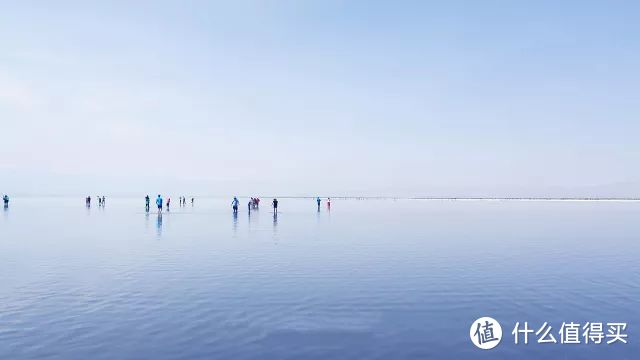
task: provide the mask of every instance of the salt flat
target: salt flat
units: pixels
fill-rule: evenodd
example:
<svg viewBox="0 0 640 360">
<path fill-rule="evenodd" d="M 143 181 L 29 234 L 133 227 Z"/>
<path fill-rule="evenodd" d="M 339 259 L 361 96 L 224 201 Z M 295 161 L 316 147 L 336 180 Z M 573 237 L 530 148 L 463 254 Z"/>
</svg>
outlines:
<svg viewBox="0 0 640 360">
<path fill-rule="evenodd" d="M 190 358 L 277 359 L 449 358 L 534 359 L 543 358 L 632 359 L 640 350 L 636 327 L 640 322 L 640 249 L 639 204 L 631 202 L 333 200 L 330 212 L 324 202 L 319 213 L 313 199 L 280 199 L 280 213 L 275 218 L 265 198 L 260 210 L 247 214 L 247 199 L 241 199 L 240 213 L 233 217 L 229 200 L 196 198 L 195 205 L 179 206 L 175 195 L 170 213 L 144 212 L 144 195 L 137 199 L 107 198 L 106 207 L 85 208 L 83 198 L 14 198 L 0 218 L 0 359 L 63 358 L 67 359 Z M 558 342 L 561 322 L 628 322 L 629 344 L 543 344 L 515 345 L 511 331 L 515 323 L 526 321 L 536 329 L 545 322 L 552 324 Z M 474 348 L 469 339 L 469 325 L 480 316 L 490 316 L 501 322 L 505 336 L 498 347 L 487 352 Z"/>
</svg>

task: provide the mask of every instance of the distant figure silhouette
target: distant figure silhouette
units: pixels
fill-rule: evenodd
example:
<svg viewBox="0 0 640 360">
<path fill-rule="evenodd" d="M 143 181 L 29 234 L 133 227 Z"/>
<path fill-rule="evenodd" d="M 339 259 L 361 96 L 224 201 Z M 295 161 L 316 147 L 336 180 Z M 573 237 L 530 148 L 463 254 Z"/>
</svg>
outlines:
<svg viewBox="0 0 640 360">
<path fill-rule="evenodd" d="M 272 203 L 274 214 L 277 214 L 278 210 L 278 200 L 275 198 L 274 198 Z"/>
<path fill-rule="evenodd" d="M 145 197 L 145 208 L 146 212 L 149 212 L 150 204 L 150 198 L 148 194 Z"/>
<path fill-rule="evenodd" d="M 330 210 L 331 208 L 331 198 L 328 198 L 327 201 L 327 209 Z"/>
<path fill-rule="evenodd" d="M 237 214 L 238 210 L 238 206 L 239 202 L 237 198 L 238 197 L 234 197 L 233 201 L 232 199 L 232 203 L 233 213 L 236 214 Z"/>
<path fill-rule="evenodd" d="M 9 203 L 9 196 L 5 194 L 4 196 L 3 194 L 3 200 L 5 210 L 7 207 L 8 209 Z"/>
<path fill-rule="evenodd" d="M 163 204 L 163 200 L 160 194 L 159 193 L 156 199 L 156 203 L 158 210 L 159 215 L 161 213 L 162 213 Z"/>
<path fill-rule="evenodd" d="M 320 210 L 321 201 L 320 197 L 317 197 L 317 208 L 319 212 Z"/>
</svg>

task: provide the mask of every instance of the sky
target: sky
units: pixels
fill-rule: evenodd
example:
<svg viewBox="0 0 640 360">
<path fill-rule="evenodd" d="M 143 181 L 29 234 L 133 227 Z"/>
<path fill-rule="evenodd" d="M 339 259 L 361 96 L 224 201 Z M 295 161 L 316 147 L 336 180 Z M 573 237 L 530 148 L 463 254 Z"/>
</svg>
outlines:
<svg viewBox="0 0 640 360">
<path fill-rule="evenodd" d="M 640 196 L 640 90 L 640 3 L 636 1 L 68 1 L 0 1 L 0 192 L 18 195 L 135 195 L 160 192 L 191 195 L 394 196 Z"/>
</svg>

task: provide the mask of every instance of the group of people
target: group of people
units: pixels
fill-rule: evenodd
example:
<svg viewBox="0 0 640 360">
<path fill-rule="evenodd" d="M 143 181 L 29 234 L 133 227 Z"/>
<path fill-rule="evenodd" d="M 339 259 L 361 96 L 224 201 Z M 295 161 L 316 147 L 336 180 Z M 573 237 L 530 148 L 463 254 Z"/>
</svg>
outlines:
<svg viewBox="0 0 640 360">
<path fill-rule="evenodd" d="M 159 193 L 156 199 L 156 205 L 158 208 L 158 214 L 162 213 L 162 208 L 164 204 L 164 200 L 160 194 Z M 180 206 L 187 206 L 187 198 L 181 195 L 178 199 L 179 203 L 180 201 Z M 149 210 L 149 204 L 151 200 L 148 195 L 144 197 L 145 204 L 145 208 L 148 213 Z M 170 211 L 171 207 L 171 198 L 167 198 L 167 211 Z M 194 203 L 195 198 L 191 198 L 191 206 L 193 206 L 193 201 Z"/>
<path fill-rule="evenodd" d="M 186 197 L 182 196 L 180 197 L 179 198 L 179 205 L 182 206 L 186 206 L 187 201 Z M 192 206 L 194 202 L 194 198 L 192 196 L 191 201 Z"/>
<path fill-rule="evenodd" d="M 250 213 L 252 209 L 258 209 L 259 204 L 261 199 L 251 197 L 248 204 L 248 212 Z M 234 197 L 231 204 L 232 205 L 233 213 L 236 214 L 238 213 L 239 201 L 237 197 Z M 278 200 L 274 197 L 272 204 L 274 214 L 277 214 L 278 210 Z M 321 203 L 322 201 L 320 197 L 317 197 L 316 201 L 317 203 L 317 208 L 320 212 Z M 327 198 L 327 209 L 330 210 L 331 208 L 331 198 Z"/>
<path fill-rule="evenodd" d="M 253 210 L 258 210 L 261 199 L 252 196 L 247 204 L 249 213 Z M 155 202 L 158 210 L 158 213 L 161 214 L 165 204 L 164 200 L 160 194 L 158 194 Z M 238 197 L 234 197 L 231 203 L 234 215 L 238 213 L 239 203 Z M 278 201 L 275 197 L 272 202 L 273 214 L 278 214 Z M 149 195 L 145 195 L 145 208 L 146 212 L 150 212 L 150 199 Z M 185 196 L 179 196 L 179 202 L 180 206 L 186 206 L 187 200 Z M 106 202 L 106 198 L 98 196 L 99 206 L 104 207 Z M 3 195 L 4 207 L 8 207 L 9 199 L 8 195 Z M 322 200 L 320 197 L 316 198 L 318 212 L 320 210 Z M 167 198 L 166 203 L 166 210 L 170 211 L 171 198 Z M 86 206 L 90 208 L 91 202 L 91 198 L 89 195 L 86 199 Z M 331 198 L 327 198 L 327 209 L 331 209 Z M 192 196 L 191 201 L 191 205 L 194 206 L 194 199 Z"/>
<path fill-rule="evenodd" d="M 163 198 L 159 193 L 156 199 L 156 203 L 159 215 L 161 213 L 162 213 L 164 202 Z M 147 212 L 150 210 L 150 199 L 149 195 L 145 195 L 145 208 Z M 187 201 L 186 197 L 180 195 L 179 200 L 179 204 L 182 208 L 182 206 L 186 206 Z M 167 212 L 168 211 L 170 211 L 171 198 L 167 198 L 166 205 Z M 193 207 L 194 203 L 194 199 L 192 196 L 191 200 L 191 204 Z"/>
<path fill-rule="evenodd" d="M 321 204 L 321 200 L 322 201 L 320 197 L 317 197 L 316 201 L 317 203 L 317 210 L 320 211 Z M 327 209 L 330 210 L 331 206 L 331 198 L 327 198 Z"/>
<path fill-rule="evenodd" d="M 252 209 L 257 210 L 259 207 L 260 199 L 256 197 L 256 198 L 251 197 L 248 203 L 248 211 L 250 214 Z M 234 197 L 231 204 L 232 205 L 233 213 L 236 214 L 238 213 L 239 201 L 237 197 Z M 272 204 L 274 212 L 274 214 L 277 214 L 278 202 L 278 200 L 274 198 Z"/>
<path fill-rule="evenodd" d="M 249 210 L 254 209 L 258 209 L 259 207 L 260 199 L 256 197 L 256 198 L 251 197 L 250 200 L 249 205 L 248 203 Z"/>
<path fill-rule="evenodd" d="M 248 211 L 259 209 L 260 199 L 256 197 L 251 197 L 248 203 Z M 156 199 L 156 204 L 158 209 L 158 213 L 161 213 L 163 209 L 164 201 L 159 193 Z M 233 214 L 238 214 L 239 201 L 237 197 L 234 197 L 232 203 Z M 105 196 L 97 196 L 99 206 L 104 207 L 106 203 L 106 199 Z M 278 200 L 274 197 L 272 204 L 274 214 L 277 214 L 278 210 Z M 150 210 L 150 199 L 149 195 L 145 195 L 145 208 L 147 212 Z M 179 202 L 180 206 L 186 206 L 187 200 L 185 196 L 179 196 Z M 9 196 L 5 194 L 2 198 L 3 199 L 4 207 L 7 208 L 9 204 Z M 322 200 L 320 197 L 316 198 L 318 212 L 320 210 Z M 91 206 L 91 196 L 85 198 L 87 208 Z M 167 198 L 166 206 L 168 212 L 170 209 L 171 198 Z M 331 209 L 331 198 L 327 198 L 327 209 Z M 191 205 L 194 206 L 194 199 L 192 196 L 191 201 Z"/>
<path fill-rule="evenodd" d="M 98 205 L 101 207 L 104 207 L 106 203 L 106 199 L 105 196 L 97 196 L 98 201 Z M 91 196 L 87 196 L 89 197 L 86 197 L 85 202 L 86 206 L 89 207 L 91 206 Z"/>
</svg>

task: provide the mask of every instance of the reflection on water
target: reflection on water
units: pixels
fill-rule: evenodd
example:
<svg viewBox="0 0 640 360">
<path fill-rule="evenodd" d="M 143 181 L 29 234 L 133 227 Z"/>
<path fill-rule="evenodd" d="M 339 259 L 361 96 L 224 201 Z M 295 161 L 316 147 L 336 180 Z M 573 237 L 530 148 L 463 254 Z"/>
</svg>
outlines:
<svg viewBox="0 0 640 360">
<path fill-rule="evenodd" d="M 273 214 L 273 237 L 272 235 L 273 240 L 277 241 L 279 239 L 278 236 L 278 214 L 279 213 L 275 212 Z"/>
<path fill-rule="evenodd" d="M 140 212 L 140 200 L 110 199 L 110 210 L 89 212 L 76 200 L 18 200 L 0 226 L 0 359 L 60 358 L 64 359 L 179 358 L 256 359 L 476 359 L 602 359 L 632 359 L 640 351 L 638 337 L 640 285 L 640 228 L 637 224 L 640 203 L 385 201 L 340 201 L 338 208 L 318 213 L 316 203 L 292 199 L 280 204 L 281 217 L 268 210 L 249 213 L 243 222 L 235 215 L 229 228 L 228 200 L 201 199 L 196 206 L 175 208 L 171 214 L 158 214 L 154 233 L 149 213 Z M 627 345 L 516 346 L 509 335 L 516 321 L 540 326 L 545 321 L 553 325 L 556 336 L 562 322 L 628 322 L 629 341 Z M 469 339 L 469 325 L 480 316 L 491 316 L 503 324 L 504 341 L 489 353 L 474 349 Z"/>
<path fill-rule="evenodd" d="M 277 213 L 273 213 L 273 225 L 274 231 L 277 227 L 278 219 L 278 215 Z"/>
<path fill-rule="evenodd" d="M 161 237 L 162 233 L 163 216 L 161 212 L 159 212 L 157 216 L 157 224 L 156 228 L 157 232 L 156 234 L 158 239 Z"/>
<path fill-rule="evenodd" d="M 233 212 L 233 229 L 234 237 L 237 233 L 238 219 L 238 214 L 237 212 Z"/>
</svg>

